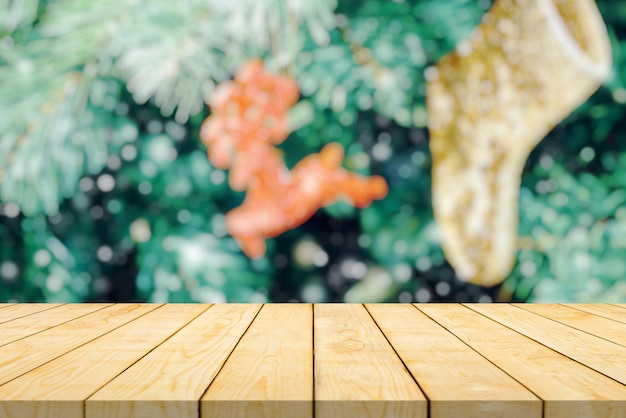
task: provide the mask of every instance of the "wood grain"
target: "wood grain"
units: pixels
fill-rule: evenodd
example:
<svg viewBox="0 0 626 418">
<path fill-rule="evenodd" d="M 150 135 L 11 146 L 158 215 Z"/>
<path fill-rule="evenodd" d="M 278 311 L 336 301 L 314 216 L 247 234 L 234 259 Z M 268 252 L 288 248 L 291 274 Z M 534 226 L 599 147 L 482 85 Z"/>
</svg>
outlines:
<svg viewBox="0 0 626 418">
<path fill-rule="evenodd" d="M 201 411 L 201 418 L 225 417 L 234 418 L 312 418 L 313 412 L 313 335 L 312 331 L 313 311 L 312 304 L 290 304 L 286 305 L 266 304 L 262 309 L 202 398 Z"/>
<path fill-rule="evenodd" d="M 116 418 L 137 416 L 155 418 L 183 418 L 198 417 L 199 400 L 262 305 L 224 304 L 213 306 L 192 321 L 184 328 L 99 390 L 86 401 L 86 418 Z"/>
<path fill-rule="evenodd" d="M 603 304 L 532 305 L 516 304 L 449 304 L 224 304 L 212 305 L 192 304 L 78 304 L 72 305 L 0 304 L 0 373 L 0 418 L 332 418 L 523 418 L 626 418 L 626 306 Z"/>
<path fill-rule="evenodd" d="M 111 304 L 80 304 L 62 305 L 55 308 L 39 312 L 10 321 L 2 325 L 2 333 L 0 333 L 0 346 L 43 331 L 53 327 L 112 305 Z"/>
<path fill-rule="evenodd" d="M 626 323 L 626 310 L 622 308 L 613 305 L 607 304 L 587 304 L 578 303 L 574 304 L 561 304 L 564 306 L 590 313 L 599 316 L 619 322 Z"/>
<path fill-rule="evenodd" d="M 171 305 L 159 306 L 159 307 L 134 320 L 119 327 L 5 384 L 0 386 L 0 416 L 4 418 L 20 418 L 40 415 L 49 418 L 83 418 L 83 408 L 84 400 L 155 347 L 181 328 L 206 309 L 205 305 Z"/>
<path fill-rule="evenodd" d="M 441 326 L 411 305 L 381 304 L 369 304 L 365 306 L 409 370 L 430 401 L 430 418 L 441 418 L 459 416 L 467 418 L 481 418 L 488 414 L 493 414 L 516 418 L 541 418 L 541 401 L 524 387 Z M 438 305 L 445 310 L 445 305 Z"/>
<path fill-rule="evenodd" d="M 626 383 L 626 347 L 589 334 L 514 306 L 501 304 L 472 304 L 467 306 L 472 309 L 558 352 L 624 384 Z"/>
<path fill-rule="evenodd" d="M 585 312 L 564 306 L 551 304 L 526 304 L 528 305 L 515 304 L 515 306 L 553 320 L 567 325 L 571 327 L 616 343 L 626 347 L 626 324 Z"/>
<path fill-rule="evenodd" d="M 538 396 L 544 401 L 544 418 L 568 418 L 577 417 L 600 418 L 614 418 L 626 416 L 626 387 L 605 376 L 586 367 L 478 313 L 460 305 L 417 305 L 419 309 L 443 326 L 449 331 Z"/>
<path fill-rule="evenodd" d="M 314 304 L 314 343 L 315 353 L 314 370 L 316 418 L 390 417 L 399 418 L 427 418 L 427 404 L 424 396 L 390 345 L 362 305 L 350 304 Z"/>
<path fill-rule="evenodd" d="M 69 351 L 98 337 L 156 308 L 161 305 L 127 304 L 118 304 L 103 309 L 41 332 L 0 347 L 0 385 L 5 383 L 64 354 Z"/>
<path fill-rule="evenodd" d="M 7 306 L 0 311 L 0 324 L 6 322 L 18 319 L 35 313 L 52 309 L 56 307 L 61 306 L 61 304 L 47 304 L 25 303 L 23 304 L 16 304 Z"/>
</svg>

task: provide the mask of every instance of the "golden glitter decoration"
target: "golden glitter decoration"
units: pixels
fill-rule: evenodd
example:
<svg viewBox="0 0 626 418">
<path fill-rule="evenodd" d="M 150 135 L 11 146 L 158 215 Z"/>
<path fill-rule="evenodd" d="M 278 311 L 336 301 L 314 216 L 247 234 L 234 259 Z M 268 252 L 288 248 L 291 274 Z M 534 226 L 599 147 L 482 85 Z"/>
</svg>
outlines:
<svg viewBox="0 0 626 418">
<path fill-rule="evenodd" d="M 458 44 L 456 49 L 426 71 L 430 140 L 433 163 L 433 201 L 435 218 L 440 228 L 442 244 L 446 257 L 461 279 L 484 286 L 496 285 L 506 278 L 514 265 L 518 238 L 518 201 L 522 170 L 531 151 L 554 126 L 590 97 L 610 74 L 612 63 L 610 44 L 605 26 L 594 0 L 497 0 L 469 39 Z"/>
</svg>

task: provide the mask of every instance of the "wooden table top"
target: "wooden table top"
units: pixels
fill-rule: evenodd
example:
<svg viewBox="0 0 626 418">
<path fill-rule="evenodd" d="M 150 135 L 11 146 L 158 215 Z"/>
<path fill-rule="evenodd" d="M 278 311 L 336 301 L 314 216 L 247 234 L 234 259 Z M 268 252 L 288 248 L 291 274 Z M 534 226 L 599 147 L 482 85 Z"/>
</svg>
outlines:
<svg viewBox="0 0 626 418">
<path fill-rule="evenodd" d="M 600 304 L 263 304 L 0 304 L 0 418 L 166 418 L 474 418 L 496 417 L 527 418 L 626 417 L 626 305 Z"/>
</svg>

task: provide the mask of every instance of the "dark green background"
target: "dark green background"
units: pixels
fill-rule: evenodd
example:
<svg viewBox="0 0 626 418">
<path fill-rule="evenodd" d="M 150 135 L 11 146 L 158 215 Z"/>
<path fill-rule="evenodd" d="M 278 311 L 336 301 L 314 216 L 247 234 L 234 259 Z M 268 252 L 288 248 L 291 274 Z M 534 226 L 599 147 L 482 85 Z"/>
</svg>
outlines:
<svg viewBox="0 0 626 418">
<path fill-rule="evenodd" d="M 595 95 L 552 131 L 531 154 L 523 174 L 520 198 L 520 234 L 523 238 L 516 266 L 501 286 L 484 288 L 459 282 L 442 254 L 432 216 L 430 161 L 426 125 L 424 69 L 434 63 L 477 25 L 491 2 L 458 0 L 340 1 L 333 13 L 336 19 L 300 31 L 301 45 L 294 48 L 290 69 L 302 88 L 302 98 L 293 120 L 300 126 L 280 147 L 289 166 L 329 142 L 338 141 L 347 149 L 346 167 L 363 174 L 382 174 L 390 185 L 389 196 L 360 211 L 343 202 L 323 209 L 305 224 L 269 241 L 266 258 L 251 262 L 224 230 L 223 215 L 242 201 L 244 195 L 227 187 L 227 173 L 211 167 L 197 132 L 209 109 L 200 105 L 199 86 L 207 80 L 226 80 L 246 58 L 261 56 L 271 65 L 278 61 L 276 45 L 250 45 L 246 32 L 255 37 L 254 25 L 236 28 L 201 25 L 202 1 L 189 1 L 177 6 L 165 0 L 123 5 L 127 2 L 27 1 L 34 11 L 15 24 L 5 17 L 0 35 L 0 192 L 0 300 L 25 302 L 136 301 L 176 302 L 327 301 L 471 301 L 626 302 L 626 123 L 623 118 L 626 101 L 626 37 L 626 2 L 602 0 L 597 3 L 606 21 L 613 47 L 614 73 Z M 178 36 L 190 27 L 198 32 L 198 52 L 217 45 L 212 62 L 196 51 L 178 60 L 184 62 L 172 94 L 160 90 L 141 98 L 142 85 L 170 55 L 185 48 Z M 77 91 L 60 89 L 60 80 L 76 72 L 86 79 Z M 266 1 L 257 3 L 269 16 L 282 10 Z M 20 177 L 19 164 L 38 175 Z M 8 13 L 18 2 L 4 1 L 0 4 Z M 134 61 L 122 52 L 146 53 Z M 129 19 L 115 26 L 117 12 Z M 318 7 L 333 10 L 332 2 L 320 2 Z M 315 23 L 320 10 L 307 11 Z M 328 43 L 314 34 L 328 32 Z"/>
</svg>

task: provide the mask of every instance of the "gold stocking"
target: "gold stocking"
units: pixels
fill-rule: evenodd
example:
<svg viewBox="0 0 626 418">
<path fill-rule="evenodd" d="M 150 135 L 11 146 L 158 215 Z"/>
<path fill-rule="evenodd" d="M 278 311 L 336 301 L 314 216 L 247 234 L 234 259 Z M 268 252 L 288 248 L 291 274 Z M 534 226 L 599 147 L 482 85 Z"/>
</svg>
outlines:
<svg viewBox="0 0 626 418">
<path fill-rule="evenodd" d="M 433 161 L 433 198 L 434 214 L 442 235 L 442 246 L 447 258 L 460 278 L 477 284 L 489 286 L 500 283 L 510 272 L 515 261 L 518 226 L 518 200 L 521 174 L 527 157 L 536 144 L 558 123 L 589 97 L 609 74 L 612 60 L 608 35 L 601 16 L 593 0 L 497 0 L 468 41 L 461 42 L 453 52 L 443 57 L 437 65 L 427 70 L 427 105 L 429 117 L 430 145 Z"/>
</svg>

